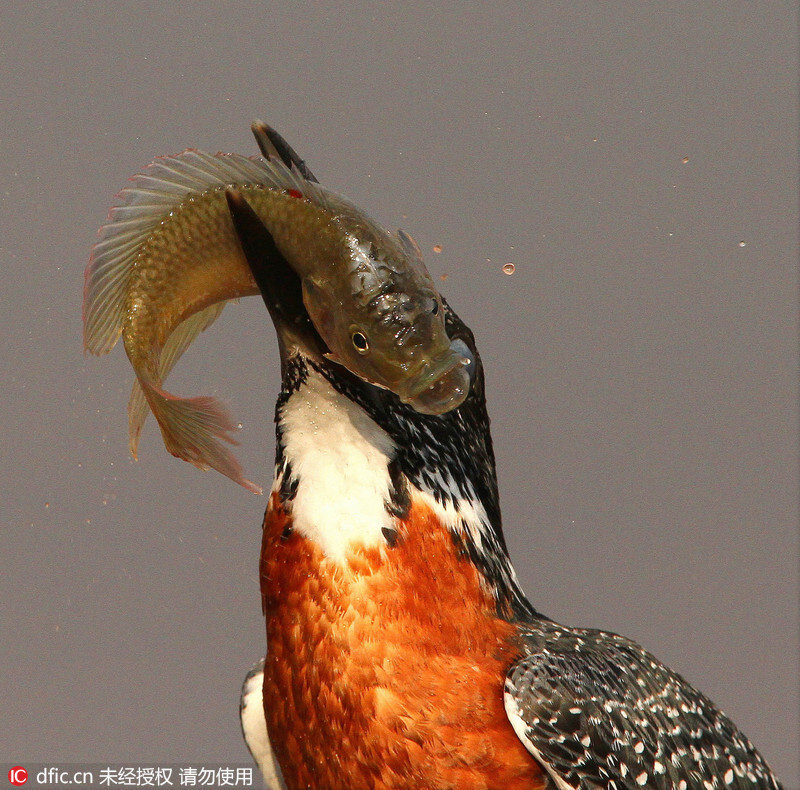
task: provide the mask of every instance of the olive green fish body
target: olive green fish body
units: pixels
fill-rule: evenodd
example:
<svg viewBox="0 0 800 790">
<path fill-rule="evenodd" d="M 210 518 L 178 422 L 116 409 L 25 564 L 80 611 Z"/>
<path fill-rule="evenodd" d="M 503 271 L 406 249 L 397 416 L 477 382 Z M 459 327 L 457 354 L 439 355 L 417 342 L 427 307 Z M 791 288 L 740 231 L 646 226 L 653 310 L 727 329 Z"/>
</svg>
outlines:
<svg viewBox="0 0 800 790">
<path fill-rule="evenodd" d="M 136 261 L 126 301 L 123 335 L 128 356 L 151 367 L 152 348 L 161 349 L 177 326 L 193 315 L 217 303 L 260 293 L 242 253 L 229 214 L 223 186 L 187 198 L 166 217 L 143 245 Z M 319 209 L 273 188 L 237 185 L 238 191 L 243 194 L 262 220 L 284 243 L 287 251 L 299 246 L 295 241 L 301 233 L 306 238 L 306 254 L 317 257 L 329 253 L 331 232 L 326 232 L 329 218 Z"/>
</svg>

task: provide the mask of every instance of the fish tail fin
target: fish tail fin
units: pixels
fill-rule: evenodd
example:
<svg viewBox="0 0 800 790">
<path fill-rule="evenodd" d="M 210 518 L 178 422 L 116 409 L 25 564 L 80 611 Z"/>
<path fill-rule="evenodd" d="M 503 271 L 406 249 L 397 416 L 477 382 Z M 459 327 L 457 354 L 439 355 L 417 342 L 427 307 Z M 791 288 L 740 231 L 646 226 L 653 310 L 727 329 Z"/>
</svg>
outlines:
<svg viewBox="0 0 800 790">
<path fill-rule="evenodd" d="M 238 427 L 226 409 L 217 399 L 206 396 L 190 398 L 180 398 L 165 391 L 149 381 L 141 379 L 140 384 L 143 398 L 152 411 L 158 422 L 166 448 L 171 454 L 191 463 L 203 471 L 213 468 L 254 493 L 261 494 L 263 489 L 244 477 L 241 466 L 232 453 L 219 440 L 237 444 L 232 434 Z M 133 391 L 129 408 L 130 449 L 135 458 L 143 419 L 141 402 Z"/>
</svg>

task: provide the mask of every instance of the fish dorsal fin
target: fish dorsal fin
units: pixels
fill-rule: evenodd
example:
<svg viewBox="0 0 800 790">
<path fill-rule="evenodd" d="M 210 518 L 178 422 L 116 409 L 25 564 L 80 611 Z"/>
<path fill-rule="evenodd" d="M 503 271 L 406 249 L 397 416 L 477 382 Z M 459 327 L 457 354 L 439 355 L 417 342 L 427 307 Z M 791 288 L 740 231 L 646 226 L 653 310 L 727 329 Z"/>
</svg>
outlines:
<svg viewBox="0 0 800 790">
<path fill-rule="evenodd" d="M 131 179 L 132 183 L 119 193 L 117 205 L 112 208 L 107 222 L 100 230 L 85 275 L 83 313 L 85 350 L 93 354 L 104 354 L 111 350 L 119 338 L 123 324 L 126 296 L 133 267 L 144 243 L 164 219 L 190 195 L 229 185 L 258 185 L 282 191 L 297 190 L 306 198 L 324 208 L 329 204 L 325 192 L 294 169 L 289 169 L 280 160 L 223 153 L 211 154 L 195 149 L 188 149 L 178 155 L 160 157 Z"/>
</svg>

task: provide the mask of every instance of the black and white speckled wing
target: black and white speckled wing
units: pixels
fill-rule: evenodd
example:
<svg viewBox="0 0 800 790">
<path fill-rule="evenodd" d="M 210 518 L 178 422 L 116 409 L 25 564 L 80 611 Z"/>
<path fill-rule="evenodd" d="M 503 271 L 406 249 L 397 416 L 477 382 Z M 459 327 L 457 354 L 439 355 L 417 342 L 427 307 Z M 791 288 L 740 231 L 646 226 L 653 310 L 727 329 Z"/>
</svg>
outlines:
<svg viewBox="0 0 800 790">
<path fill-rule="evenodd" d="M 505 706 L 512 726 L 531 754 L 544 766 L 558 790 L 780 790 L 781 785 L 751 743 L 713 703 L 635 643 L 617 635 L 596 630 L 570 629 L 546 621 L 524 630 L 523 640 L 527 653 L 510 668 L 505 681 Z"/>
</svg>

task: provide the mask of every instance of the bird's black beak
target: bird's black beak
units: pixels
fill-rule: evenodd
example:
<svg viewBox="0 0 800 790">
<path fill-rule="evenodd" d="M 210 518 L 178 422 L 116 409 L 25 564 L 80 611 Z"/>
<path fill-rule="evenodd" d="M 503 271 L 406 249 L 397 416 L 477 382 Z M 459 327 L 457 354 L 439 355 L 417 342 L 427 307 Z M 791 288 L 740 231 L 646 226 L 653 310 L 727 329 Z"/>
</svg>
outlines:
<svg viewBox="0 0 800 790">
<path fill-rule="evenodd" d="M 302 299 L 301 280 L 278 249 L 272 235 L 239 191 L 234 188 L 228 188 L 225 193 L 234 228 L 240 242 L 244 255 L 277 331 L 282 358 L 290 347 L 300 345 L 308 352 L 315 353 L 321 356 L 328 350 L 311 321 Z"/>
<path fill-rule="evenodd" d="M 318 179 L 313 174 L 304 161 L 281 135 L 274 129 L 262 121 L 255 121 L 251 126 L 251 130 L 254 135 L 258 146 L 263 156 L 268 159 L 273 158 L 279 158 L 287 168 L 296 170 L 304 178 L 308 181 L 318 183 Z"/>
</svg>

